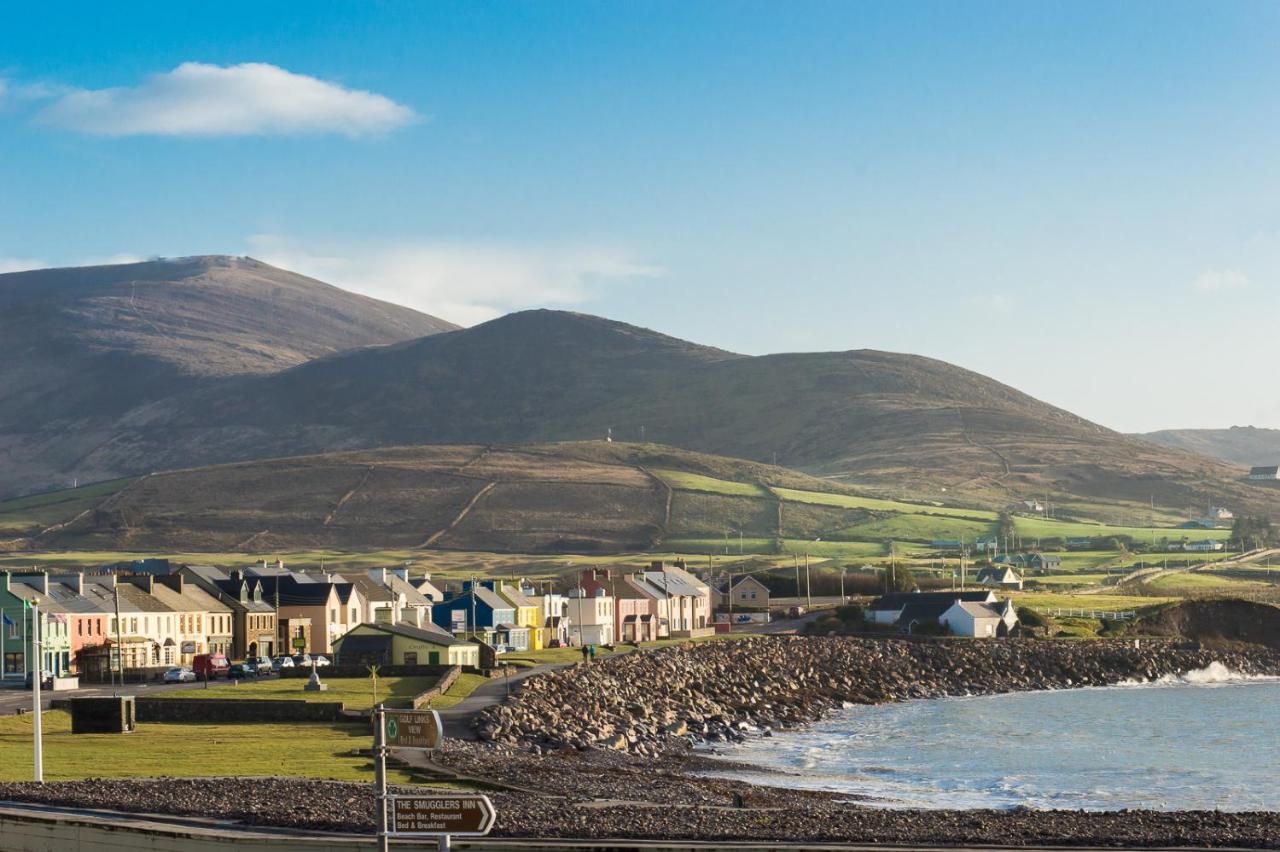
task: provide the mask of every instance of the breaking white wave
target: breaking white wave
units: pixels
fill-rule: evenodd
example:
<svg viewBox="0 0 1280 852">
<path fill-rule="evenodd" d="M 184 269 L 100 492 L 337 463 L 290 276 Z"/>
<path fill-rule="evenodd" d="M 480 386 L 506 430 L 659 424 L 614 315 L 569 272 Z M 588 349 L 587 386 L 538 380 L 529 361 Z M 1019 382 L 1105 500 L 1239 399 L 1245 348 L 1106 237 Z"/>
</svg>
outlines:
<svg viewBox="0 0 1280 852">
<path fill-rule="evenodd" d="M 1276 681 L 1280 679 L 1274 676 L 1245 673 L 1233 670 L 1219 662 L 1215 661 L 1203 668 L 1191 670 L 1181 674 L 1165 674 L 1153 680 L 1127 680 L 1119 682 L 1118 686 L 1183 685 L 1195 685 L 1200 686 L 1223 685 L 1237 683 Z"/>
</svg>

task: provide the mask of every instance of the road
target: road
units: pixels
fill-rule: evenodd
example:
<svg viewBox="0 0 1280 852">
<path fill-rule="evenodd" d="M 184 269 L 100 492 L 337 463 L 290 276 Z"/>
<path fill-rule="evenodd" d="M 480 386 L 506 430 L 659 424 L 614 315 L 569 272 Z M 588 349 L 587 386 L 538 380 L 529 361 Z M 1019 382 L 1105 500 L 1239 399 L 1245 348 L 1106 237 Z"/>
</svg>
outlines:
<svg viewBox="0 0 1280 852">
<path fill-rule="evenodd" d="M 78 697 L 103 697 L 115 695 L 154 695 L 165 692 L 200 688 L 204 686 L 203 682 L 195 683 L 169 684 L 158 683 L 117 685 L 113 688 L 110 684 L 93 684 L 74 690 L 52 692 L 46 689 L 41 691 L 41 704 L 44 709 L 49 709 L 51 700 Z M 32 691 L 26 690 L 20 683 L 16 685 L 8 684 L 0 685 L 0 715 L 11 715 L 19 710 L 30 711 L 33 707 Z M 215 680 L 214 684 L 225 682 Z"/>
</svg>

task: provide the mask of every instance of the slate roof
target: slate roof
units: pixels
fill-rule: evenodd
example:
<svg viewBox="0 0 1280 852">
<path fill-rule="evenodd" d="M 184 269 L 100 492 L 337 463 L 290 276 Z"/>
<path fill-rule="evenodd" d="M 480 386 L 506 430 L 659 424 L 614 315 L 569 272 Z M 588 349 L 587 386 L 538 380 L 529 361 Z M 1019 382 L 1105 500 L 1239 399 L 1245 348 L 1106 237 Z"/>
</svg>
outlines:
<svg viewBox="0 0 1280 852">
<path fill-rule="evenodd" d="M 460 645 L 469 644 L 464 640 L 458 639 L 440 628 L 431 629 L 421 628 L 404 622 L 393 624 L 365 623 L 358 626 L 363 627 L 371 627 L 386 633 L 400 635 L 405 637 L 443 646 Z"/>
</svg>

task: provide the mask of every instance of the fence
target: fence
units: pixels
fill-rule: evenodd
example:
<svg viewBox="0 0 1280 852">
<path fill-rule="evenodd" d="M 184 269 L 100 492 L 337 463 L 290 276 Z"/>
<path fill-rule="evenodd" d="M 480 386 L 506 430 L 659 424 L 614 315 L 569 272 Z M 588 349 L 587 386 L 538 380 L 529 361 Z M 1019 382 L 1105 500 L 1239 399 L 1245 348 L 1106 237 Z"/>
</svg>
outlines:
<svg viewBox="0 0 1280 852">
<path fill-rule="evenodd" d="M 1124 621 L 1136 618 L 1136 612 L 1132 610 L 1122 611 L 1109 611 L 1082 609 L 1040 608 L 1033 608 L 1036 612 L 1053 617 L 1072 618 L 1081 618 Z"/>
</svg>

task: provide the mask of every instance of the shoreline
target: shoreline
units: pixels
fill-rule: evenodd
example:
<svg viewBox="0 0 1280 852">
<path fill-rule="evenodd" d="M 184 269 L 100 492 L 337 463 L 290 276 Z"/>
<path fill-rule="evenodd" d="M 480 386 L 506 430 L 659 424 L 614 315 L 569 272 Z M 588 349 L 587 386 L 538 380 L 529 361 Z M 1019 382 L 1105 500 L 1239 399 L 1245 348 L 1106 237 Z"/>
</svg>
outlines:
<svg viewBox="0 0 1280 852">
<path fill-rule="evenodd" d="M 431 758 L 442 777 L 485 779 L 498 815 L 493 837 L 605 841 L 609 839 L 743 842 L 1159 848 L 1204 847 L 1280 849 L 1280 812 L 1162 811 L 1093 811 L 1050 809 L 910 809 L 859 803 L 847 795 L 697 776 L 708 763 L 724 764 L 692 748 L 687 734 L 667 737 L 663 749 L 545 747 L 545 739 L 512 737 L 516 742 L 445 740 Z M 868 640 L 769 637 L 738 643 L 699 643 L 708 652 L 657 650 L 531 677 L 513 703 L 479 715 L 485 721 L 505 707 L 514 721 L 522 717 L 511 708 L 536 706 L 555 691 L 535 685 L 546 680 L 559 687 L 582 676 L 594 687 L 603 675 L 626 677 L 649 665 L 674 677 L 667 692 L 642 681 L 656 706 L 634 710 L 645 729 L 662 730 L 650 718 L 677 694 L 699 709 L 709 699 L 731 719 L 760 717 L 762 704 L 775 705 L 799 727 L 832 706 L 834 698 L 784 701 L 792 693 L 766 685 L 768 700 L 737 704 L 677 685 L 693 656 L 707 654 L 703 662 L 719 668 L 743 653 L 754 660 L 768 645 L 785 652 L 791 662 L 781 677 L 805 674 L 795 682 L 813 690 L 808 653 L 839 652 L 862 663 L 876 659 L 897 665 L 911 659 L 928 670 L 945 657 L 946 685 L 957 698 L 970 674 L 990 671 L 984 660 L 1014 667 L 1039 659 L 1049 681 L 1114 686 L 1131 669 L 1149 667 L 1154 678 L 1188 662 L 1185 672 L 1218 660 L 1249 673 L 1280 674 L 1280 653 L 1260 648 L 1216 650 L 1154 642 L 1134 650 L 1132 642 L 967 644 L 894 647 L 892 642 L 866 646 Z M 365 833 L 372 830 L 373 801 L 370 784 L 280 778 L 258 779 L 116 780 L 0 784 L 0 800 L 126 811 L 215 816 L 251 825 Z M 563 712 L 593 714 L 616 706 L 602 697 L 592 705 L 582 705 L 571 688 L 558 700 Z M 899 677 L 886 679 L 887 690 L 904 695 L 931 691 L 926 682 Z M 861 689 L 881 682 L 875 669 L 862 667 Z M 1041 679 L 1016 673 L 1002 682 L 1034 684 Z M 821 677 L 841 684 L 841 672 L 823 671 Z M 742 674 L 730 666 L 724 679 L 734 683 Z M 632 694 L 625 690 L 616 697 L 627 708 Z M 753 666 L 746 676 L 759 680 L 762 670 Z"/>
</svg>

